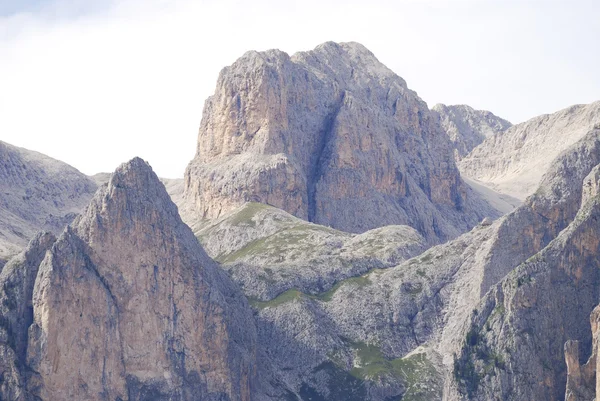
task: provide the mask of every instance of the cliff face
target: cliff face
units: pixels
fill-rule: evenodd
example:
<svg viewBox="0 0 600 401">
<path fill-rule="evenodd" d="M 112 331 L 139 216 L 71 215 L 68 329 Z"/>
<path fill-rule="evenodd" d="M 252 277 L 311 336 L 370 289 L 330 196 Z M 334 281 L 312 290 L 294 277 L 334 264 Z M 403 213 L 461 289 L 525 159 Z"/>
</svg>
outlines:
<svg viewBox="0 0 600 401">
<path fill-rule="evenodd" d="M 488 111 L 482 110 L 476 110 L 466 105 L 451 105 L 437 104 L 431 110 L 440 117 L 441 124 L 449 137 L 455 150 L 455 157 L 458 161 L 468 155 L 476 146 L 480 144 L 486 139 L 496 134 L 503 132 L 513 125 L 509 122 L 499 117 Z"/>
<path fill-rule="evenodd" d="M 214 219 L 248 201 L 267 203 L 306 220 L 350 232 L 361 232 L 384 225 L 399 224 L 412 226 L 429 240 L 438 241 L 453 237 L 473 226 L 486 215 L 495 215 L 491 208 L 473 194 L 461 180 L 453 159 L 451 146 L 438 121 L 414 92 L 408 89 L 404 81 L 380 63 L 367 49 L 356 43 L 326 43 L 309 52 L 298 53 L 291 57 L 281 51 L 249 52 L 221 72 L 214 95 L 207 100 L 200 129 L 196 156 L 186 170 L 184 198 L 192 210 L 190 220 L 195 218 Z"/>
<path fill-rule="evenodd" d="M 590 321 L 592 337 L 592 352 L 588 360 L 584 365 L 580 363 L 582 350 L 580 350 L 580 342 L 576 340 L 570 340 L 566 342 L 564 348 L 567 371 L 567 377 L 565 397 L 565 401 L 588 401 L 596 399 L 596 395 L 600 389 L 597 384 L 598 352 L 598 345 L 600 330 L 600 308 L 596 307 L 592 312 L 590 317 Z"/>
<path fill-rule="evenodd" d="M 0 262 L 4 262 L 25 247 L 38 230 L 50 230 L 57 234 L 82 210 L 92 197 L 97 187 L 96 183 L 83 174 L 68 165 L 33 151 L 16 147 L 0 141 Z"/>
<path fill-rule="evenodd" d="M 463 175 L 479 181 L 501 193 L 523 200 L 535 192 L 543 176 L 551 165 L 554 159 L 580 139 L 600 121 L 600 101 L 586 105 L 575 105 L 552 114 L 539 116 L 525 122 L 513 126 L 501 134 L 490 137 L 477 147 L 458 164 Z"/>
<path fill-rule="evenodd" d="M 85 212 L 64 231 L 40 265 L 33 294 L 33 323 L 29 330 L 28 365 L 34 373 L 28 382 L 29 392 L 43 400 L 72 399 L 107 400 L 168 400 L 173 399 L 250 400 L 255 389 L 256 361 L 256 331 L 247 303 L 230 280 L 206 255 L 188 227 L 180 219 L 176 207 L 169 198 L 163 186 L 147 164 L 138 158 L 120 167 L 97 193 Z"/>
<path fill-rule="evenodd" d="M 455 376 L 461 399 L 487 400 L 496 397 L 507 400 L 541 399 L 550 400 L 564 400 L 566 387 L 568 397 L 575 397 L 586 392 L 584 388 L 590 380 L 589 367 L 577 365 L 582 355 L 575 356 L 575 342 L 567 343 L 565 364 L 565 343 L 573 339 L 584 355 L 591 355 L 594 349 L 589 326 L 589 315 L 597 304 L 597 295 L 600 290 L 599 260 L 600 244 L 599 239 L 600 200 L 598 193 L 589 189 L 597 186 L 598 166 L 589 168 L 590 164 L 597 163 L 600 158 L 599 142 L 600 130 L 593 130 L 578 145 L 589 145 L 574 150 L 568 163 L 555 163 L 555 171 L 562 165 L 564 175 L 559 179 L 552 179 L 553 187 L 541 187 L 534 198 L 538 200 L 562 199 L 566 214 L 561 216 L 558 208 L 553 208 L 555 221 L 569 224 L 563 229 L 556 225 L 559 234 L 549 244 L 510 273 L 485 296 L 471 317 L 466 329 L 461 351 L 455 364 Z M 584 188 L 574 192 L 577 182 Z M 567 382 L 567 368 L 571 374 Z M 576 208 L 576 215 L 569 219 Z"/>
<path fill-rule="evenodd" d="M 593 130 L 553 163 L 536 194 L 515 211 L 495 222 L 483 222 L 468 233 L 393 267 L 371 263 L 364 274 L 357 258 L 347 265 L 343 263 L 349 242 L 345 233 L 330 233 L 323 227 L 319 238 L 288 215 L 267 214 L 267 207 L 256 213 L 239 211 L 199 231 L 200 239 L 210 245 L 213 252 L 223 254 L 225 266 L 248 295 L 259 298 L 253 301 L 259 329 L 259 340 L 265 348 L 276 370 L 281 372 L 290 389 L 301 397 L 346 396 L 350 399 L 385 400 L 395 396 L 410 399 L 459 399 L 470 395 L 493 400 L 495 395 L 513 397 L 506 390 L 512 386 L 531 387 L 531 383 L 522 378 L 536 377 L 538 365 L 534 363 L 531 372 L 525 360 L 518 359 L 520 347 L 510 347 L 511 358 L 522 367 L 511 374 L 514 382 L 500 381 L 488 392 L 483 384 L 475 390 L 466 389 L 470 379 L 489 376 L 510 360 L 505 352 L 463 347 L 476 309 L 481 318 L 497 319 L 508 306 L 495 308 L 489 303 L 497 298 L 489 295 L 516 268 L 538 253 L 551 246 L 579 218 L 582 203 L 586 204 L 596 196 L 598 169 L 600 162 L 600 131 Z M 554 394 L 564 394 L 566 373 L 563 360 L 562 347 L 567 338 L 553 331 L 551 313 L 546 311 L 538 320 L 547 326 L 534 328 L 559 339 L 552 343 L 555 367 Z M 316 238 L 310 249 L 330 257 L 323 265 L 307 263 L 297 272 L 286 267 L 311 239 Z M 585 309 L 597 301 L 592 295 L 593 287 L 584 287 L 581 307 Z M 549 394 L 533 391 L 512 399 L 544 399 Z M 559 299 L 567 312 L 579 307 L 565 295 Z M 369 246 L 373 256 L 377 255 L 377 245 L 385 244 L 384 237 L 377 237 Z M 314 271 L 327 271 L 327 279 L 318 280 L 310 275 Z M 470 361 L 465 355 L 487 355 L 485 362 Z M 567 258 L 574 253 L 573 248 L 567 247 L 555 252 Z M 571 329 L 576 332 L 575 321 L 585 315 L 578 312 L 572 316 Z M 591 261 L 582 260 L 585 272 L 593 272 Z M 571 241 L 590 241 L 593 237 L 588 233 Z M 578 333 L 586 333 L 587 316 L 579 326 Z M 242 241 L 222 241 L 226 232 Z M 332 277 L 338 280 L 348 274 L 354 277 L 333 283 L 327 280 Z M 548 285 L 545 290 L 549 295 L 561 292 Z M 295 230 L 283 231 L 282 226 L 293 225 Z M 240 265 L 231 264 L 231 259 L 242 260 Z M 481 332 L 488 333 L 486 324 L 484 320 Z M 520 324 L 527 328 L 529 320 L 523 320 Z M 252 236 L 262 232 L 257 242 Z M 499 331 L 488 335 L 502 337 Z M 558 285 L 567 285 L 568 281 L 563 279 Z M 594 228 L 592 218 L 587 227 Z"/>
<path fill-rule="evenodd" d="M 40 233 L 31 240 L 26 250 L 10 260 L 0 274 L 0 400 L 28 401 L 26 384 L 29 372 L 26 365 L 26 357 L 28 345 L 28 330 L 33 321 L 32 296 L 39 265 L 54 242 L 56 237 L 49 233 Z"/>
</svg>

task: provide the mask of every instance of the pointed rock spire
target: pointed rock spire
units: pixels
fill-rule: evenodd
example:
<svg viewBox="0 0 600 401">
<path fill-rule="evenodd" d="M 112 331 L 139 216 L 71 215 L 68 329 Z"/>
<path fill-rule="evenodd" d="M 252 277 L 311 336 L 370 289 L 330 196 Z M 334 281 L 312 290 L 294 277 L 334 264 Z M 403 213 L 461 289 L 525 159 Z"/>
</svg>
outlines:
<svg viewBox="0 0 600 401">
<path fill-rule="evenodd" d="M 232 282 L 206 255 L 191 231 L 181 220 L 164 187 L 147 163 L 136 157 L 117 169 L 107 184 L 99 190 L 85 212 L 60 237 L 40 267 L 33 298 L 35 322 L 30 332 L 29 364 L 37 374 L 30 382 L 30 391 L 43 399 L 121 399 L 186 400 L 199 399 L 250 400 L 250 390 L 254 384 L 256 334 L 253 319 L 246 301 Z"/>
</svg>

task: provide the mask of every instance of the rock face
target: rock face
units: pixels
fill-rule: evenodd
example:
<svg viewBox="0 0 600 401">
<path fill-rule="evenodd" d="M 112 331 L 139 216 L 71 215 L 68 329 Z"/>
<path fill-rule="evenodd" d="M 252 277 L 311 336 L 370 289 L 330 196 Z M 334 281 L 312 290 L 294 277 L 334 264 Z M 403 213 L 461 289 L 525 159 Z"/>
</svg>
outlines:
<svg viewBox="0 0 600 401">
<path fill-rule="evenodd" d="M 26 359 L 28 344 L 28 330 L 33 321 L 32 295 L 39 266 L 47 251 L 55 241 L 55 237 L 50 233 L 40 233 L 31 240 L 26 250 L 9 261 L 0 274 L 0 400 L 27 401 L 26 381 L 29 374 L 26 363 Z"/>
<path fill-rule="evenodd" d="M 592 337 L 592 347 L 591 354 L 586 364 L 580 365 L 580 358 L 579 341 L 574 340 L 570 340 L 565 343 L 565 358 L 567 366 L 567 383 L 566 388 L 565 401 L 585 401 L 597 399 L 596 395 L 600 393 L 600 378 L 597 374 L 600 361 L 598 358 L 598 349 L 600 337 L 600 306 L 598 306 L 591 312 L 590 321 Z"/>
<path fill-rule="evenodd" d="M 501 134 L 492 136 L 476 148 L 458 164 L 462 174 L 492 188 L 501 193 L 523 200 L 537 189 L 542 177 L 556 157 L 580 139 L 600 121 L 600 101 L 586 105 L 576 105 L 549 115 L 543 115 L 512 127 Z"/>
<path fill-rule="evenodd" d="M 11 256 L 19 252 L 39 230 L 48 230 L 58 233 L 87 205 L 97 188 L 97 184 L 83 174 L 66 164 L 32 151 L 16 147 L 0 141 L 0 261 L 4 262 Z"/>
<path fill-rule="evenodd" d="M 563 345 L 568 339 L 585 340 L 587 316 L 597 301 L 594 295 L 593 260 L 578 254 L 577 246 L 593 247 L 594 216 L 586 214 L 589 203 L 598 195 L 592 189 L 600 160 L 600 129 L 587 135 L 554 162 L 535 195 L 513 212 L 495 222 L 485 221 L 470 232 L 391 268 L 378 269 L 338 282 L 326 291 L 318 293 L 296 286 L 272 299 L 269 290 L 290 282 L 276 263 L 255 266 L 253 277 L 264 277 L 266 299 L 254 300 L 260 343 L 264 346 L 275 369 L 281 372 L 290 390 L 301 399 L 331 399 L 384 400 L 402 397 L 406 399 L 455 400 L 473 397 L 484 400 L 497 398 L 511 400 L 554 399 L 565 392 L 566 369 L 563 356 Z M 563 309 L 535 310 L 516 318 L 520 323 L 505 319 L 502 327 L 497 323 L 517 307 L 512 304 L 499 305 L 504 294 L 496 296 L 499 287 L 524 288 L 529 282 L 517 275 L 521 265 L 540 252 L 550 252 L 558 258 L 551 265 L 567 269 L 566 261 L 571 260 L 574 269 L 582 268 L 581 286 L 572 286 L 568 278 L 556 274 L 559 289 L 554 289 L 550 282 L 536 295 L 545 294 L 544 303 L 563 305 Z M 554 339 L 534 340 L 546 345 L 552 357 L 537 349 L 520 356 L 520 348 L 502 339 L 505 334 L 501 329 L 514 325 L 517 331 L 526 329 L 533 320 L 536 334 Z M 283 216 L 264 223 L 255 213 L 245 231 L 254 232 L 283 224 Z M 543 358 L 549 358 L 553 382 L 547 387 L 534 383 L 544 372 Z M 236 247 L 225 252 L 230 255 L 247 246 L 249 240 L 236 243 L 215 241 L 209 248 L 223 250 L 226 245 Z M 240 257 L 247 262 L 256 257 L 268 259 L 269 246 L 261 251 L 254 247 Z M 238 271 L 232 274 L 250 295 L 258 287 Z M 292 255 L 297 243 L 290 241 L 290 249 L 274 254 Z M 555 313 L 567 319 L 553 328 Z M 259 244 L 264 245 L 273 238 L 276 228 Z M 571 238 L 568 246 L 554 247 L 566 238 Z M 510 366 L 519 367 L 505 376 L 503 372 Z M 335 247 L 330 246 L 332 257 L 340 257 Z M 221 234 L 233 225 L 222 225 Z M 558 294 L 556 303 L 548 299 Z M 592 249 L 584 255 L 596 255 Z M 591 343 L 582 341 L 584 349 Z M 502 345 L 492 347 L 493 340 Z"/>
<path fill-rule="evenodd" d="M 222 266 L 243 289 L 246 296 L 256 301 L 268 301 L 289 290 L 300 291 L 310 294 L 317 294 L 328 290 L 343 279 L 358 276 L 371 270 L 392 267 L 423 252 L 427 247 L 425 239 L 409 226 L 388 226 L 358 234 L 346 233 L 299 219 L 281 210 L 259 203 L 249 203 L 201 228 L 196 234 L 210 256 L 220 262 Z"/>
<path fill-rule="evenodd" d="M 512 126 L 510 122 L 499 117 L 488 111 L 482 110 L 476 110 L 466 105 L 451 105 L 437 104 L 431 110 L 439 115 L 442 126 L 449 137 L 454 147 L 455 153 L 455 157 L 458 161 L 468 155 L 472 150 L 486 139 L 491 137 L 496 134 L 503 132 Z"/>
<path fill-rule="evenodd" d="M 506 400 L 527 400 L 531 399 L 560 400 L 565 399 L 565 388 L 568 397 L 585 396 L 590 378 L 589 367 L 577 365 L 581 355 L 575 356 L 575 343 L 567 342 L 565 363 L 565 342 L 575 340 L 585 355 L 594 354 L 589 326 L 589 315 L 597 304 L 597 295 L 600 290 L 599 260 L 600 248 L 599 241 L 600 195 L 585 189 L 591 177 L 595 178 L 600 160 L 600 130 L 593 130 L 554 164 L 553 170 L 561 173 L 559 177 L 547 174 L 545 179 L 550 185 L 543 185 L 532 198 L 534 205 L 553 212 L 540 214 L 562 223 L 554 229 L 560 233 L 540 251 L 512 271 L 483 298 L 466 328 L 462 348 L 455 363 L 454 371 L 460 395 L 453 399 L 487 400 L 496 398 Z M 542 246 L 551 237 L 540 236 Z M 567 384 L 567 365 L 570 371 L 570 378 Z M 546 209 L 552 202 L 557 206 Z M 583 188 L 576 191 L 579 182 Z M 532 231 L 540 233 L 534 226 Z"/>
<path fill-rule="evenodd" d="M 389 224 L 410 225 L 431 241 L 447 240 L 469 229 L 487 215 L 495 213 L 462 182 L 453 158 L 451 145 L 438 120 L 416 94 L 407 88 L 405 81 L 384 66 L 364 47 L 355 43 L 334 44 L 330 42 L 291 57 L 281 51 L 249 52 L 221 72 L 215 94 L 206 101 L 199 133 L 197 154 L 186 170 L 184 198 L 191 209 L 189 220 L 217 218 L 249 201 L 265 203 L 282 209 L 300 218 L 347 232 L 361 232 Z"/>
<path fill-rule="evenodd" d="M 33 295 L 33 323 L 29 330 L 27 362 L 33 374 L 28 383 L 29 393 L 41 400 L 75 399 L 86 400 L 251 400 L 256 392 L 256 330 L 247 302 L 226 275 L 206 255 L 191 231 L 181 220 L 164 187 L 146 163 L 139 159 L 134 159 L 119 168 L 96 194 L 85 212 L 64 231 L 40 265 Z"/>
</svg>

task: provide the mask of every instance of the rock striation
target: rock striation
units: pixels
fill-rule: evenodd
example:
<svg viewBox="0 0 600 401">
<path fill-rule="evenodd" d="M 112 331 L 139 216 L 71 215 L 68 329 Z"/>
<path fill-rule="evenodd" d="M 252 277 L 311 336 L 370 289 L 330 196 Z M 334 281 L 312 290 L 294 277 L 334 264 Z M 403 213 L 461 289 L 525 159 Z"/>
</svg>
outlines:
<svg viewBox="0 0 600 401">
<path fill-rule="evenodd" d="M 543 207 L 545 202 L 558 204 L 551 214 L 561 224 L 554 229 L 560 232 L 543 249 L 522 263 L 489 291 L 474 311 L 464 331 L 463 345 L 455 363 L 454 371 L 460 395 L 453 399 L 489 400 L 495 397 L 508 400 L 540 399 L 561 400 L 567 397 L 577 397 L 586 393 L 589 380 L 589 367 L 579 365 L 578 347 L 584 355 L 592 355 L 594 348 L 590 331 L 589 315 L 597 304 L 597 295 L 600 290 L 599 229 L 600 198 L 598 192 L 590 192 L 587 183 L 596 176 L 600 159 L 600 130 L 591 130 L 568 154 L 564 154 L 554 165 L 553 170 L 561 173 L 560 176 L 546 175 L 545 181 L 553 185 L 542 186 L 533 198 L 534 203 Z M 576 190 L 578 183 L 584 188 Z M 540 236 L 543 244 L 548 240 Z"/>
<path fill-rule="evenodd" d="M 9 258 L 22 250 L 38 230 L 48 230 L 58 234 L 88 203 L 96 190 L 97 186 L 95 182 L 69 165 L 36 152 L 16 147 L 0 141 L 0 264 L 4 264 Z"/>
<path fill-rule="evenodd" d="M 510 122 L 501 118 L 486 110 L 476 110 L 467 105 L 451 105 L 437 104 L 431 110 L 439 116 L 442 126 L 452 142 L 454 149 L 455 157 L 458 161 L 468 155 L 472 150 L 486 139 L 491 137 L 506 130 L 512 126 Z"/>
<path fill-rule="evenodd" d="M 46 232 L 37 234 L 30 242 L 25 250 L 10 260 L 0 273 L 0 400 L 29 401 L 26 385 L 29 374 L 26 361 L 28 345 L 28 330 L 33 321 L 32 295 L 39 266 L 55 240 L 54 235 Z"/>
<path fill-rule="evenodd" d="M 543 176 L 551 165 L 554 159 L 580 139 L 600 121 L 600 101 L 585 105 L 575 105 L 552 114 L 539 116 L 525 122 L 513 126 L 501 134 L 495 135 L 487 139 L 458 164 L 462 174 L 501 193 L 523 200 L 535 192 Z"/>
<path fill-rule="evenodd" d="M 33 321 L 30 328 L 26 362 L 32 374 L 27 383 L 28 390 L 34 399 L 49 400 L 65 399 L 108 400 L 247 400 L 256 399 L 257 350 L 255 325 L 246 300 L 226 275 L 205 253 L 189 228 L 181 220 L 163 185 L 145 162 L 136 158 L 118 168 L 107 183 L 98 191 L 85 211 L 59 237 L 40 265 L 32 297 Z"/>
<path fill-rule="evenodd" d="M 563 343 L 569 339 L 585 341 L 584 333 L 589 333 L 587 314 L 596 303 L 592 261 L 577 253 L 579 244 L 585 248 L 593 245 L 594 216 L 586 214 L 596 194 L 591 190 L 600 162 L 600 130 L 593 130 L 554 162 L 535 195 L 516 210 L 495 222 L 485 221 L 468 233 L 390 268 L 373 270 L 339 282 L 320 294 L 294 287 L 276 296 L 253 301 L 259 332 L 259 341 L 265 348 L 276 370 L 281 372 L 290 390 L 300 398 L 326 399 L 345 396 L 349 399 L 385 400 L 401 397 L 405 399 L 492 399 L 496 396 L 508 400 L 554 399 L 565 392 L 566 368 L 564 364 Z M 573 286 L 568 279 L 552 273 L 552 278 L 536 296 L 552 307 L 561 304 L 563 309 L 537 309 L 516 318 L 516 322 L 505 320 L 516 307 L 511 303 L 500 304 L 509 295 L 497 295 L 498 288 L 522 289 L 530 282 L 516 273 L 542 253 L 555 255 L 551 271 L 567 269 L 566 261 L 571 260 L 574 269 L 582 268 L 581 286 Z M 542 385 L 534 381 L 542 374 L 546 354 L 535 347 L 521 358 L 520 347 L 502 339 L 505 333 L 527 329 L 533 320 L 537 335 L 555 339 L 533 339 L 551 350 L 552 382 Z M 266 288 L 278 288 L 281 282 L 288 283 L 275 264 L 264 264 L 262 271 L 257 264 L 256 276 L 263 276 Z M 255 288 L 241 274 L 232 274 L 250 295 Z M 553 327 L 554 313 L 565 317 L 565 322 Z M 559 279 L 559 291 L 552 286 L 554 278 Z M 569 246 L 555 247 L 568 238 Z M 243 242 L 233 246 L 242 250 L 247 243 Z M 509 366 L 518 367 L 504 376 Z M 555 302 L 550 299 L 557 294 L 561 295 Z M 262 220 L 252 217 L 257 225 Z M 494 340 L 503 345 L 492 346 Z M 260 228 L 248 227 L 249 232 Z M 228 254 L 237 252 L 229 248 Z"/>
<path fill-rule="evenodd" d="M 247 202 L 260 202 L 280 208 L 299 218 L 347 232 L 358 233 L 386 225 L 409 225 L 431 242 L 445 241 L 471 228 L 486 216 L 496 217 L 497 213 L 476 195 L 462 182 L 452 154 L 452 146 L 436 118 L 416 93 L 407 88 L 405 81 L 381 64 L 370 51 L 356 43 L 337 43 L 328 42 L 311 51 L 288 55 L 280 51 L 248 52 L 220 73 L 215 94 L 206 101 L 199 133 L 197 153 L 185 172 L 184 197 L 187 205 L 186 220 L 192 224 L 195 219 L 215 219 Z"/>
</svg>

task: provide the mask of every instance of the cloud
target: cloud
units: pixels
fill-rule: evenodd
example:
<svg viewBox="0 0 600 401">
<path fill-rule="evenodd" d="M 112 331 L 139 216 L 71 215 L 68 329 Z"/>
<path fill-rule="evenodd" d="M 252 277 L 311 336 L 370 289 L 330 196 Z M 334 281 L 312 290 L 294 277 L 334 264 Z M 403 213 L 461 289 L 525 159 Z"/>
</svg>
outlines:
<svg viewBox="0 0 600 401">
<path fill-rule="evenodd" d="M 188 161 L 192 158 L 204 99 L 212 93 L 219 71 L 249 49 L 279 48 L 290 53 L 308 49 L 328 40 L 343 41 L 355 40 L 364 43 L 428 102 L 465 103 L 489 109 L 506 118 L 519 120 L 575 103 L 591 101 L 600 91 L 600 83 L 594 69 L 599 60 L 593 46 L 599 27 L 579 21 L 552 23 L 551 19 L 565 10 L 546 7 L 547 19 L 542 18 L 534 5 L 520 6 L 513 2 L 471 1 L 379 1 L 375 3 L 309 0 L 300 2 L 254 1 L 143 1 L 139 0 L 86 2 L 70 0 L 51 3 L 35 11 L 0 17 L 0 139 L 48 154 L 91 174 L 111 170 L 134 155 L 147 159 L 161 176 L 181 177 Z M 581 19 L 582 8 L 582 4 L 569 18 Z"/>
</svg>

